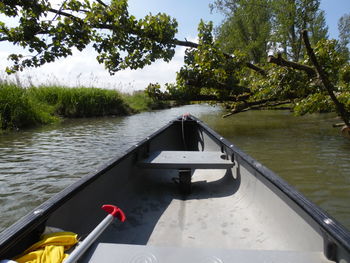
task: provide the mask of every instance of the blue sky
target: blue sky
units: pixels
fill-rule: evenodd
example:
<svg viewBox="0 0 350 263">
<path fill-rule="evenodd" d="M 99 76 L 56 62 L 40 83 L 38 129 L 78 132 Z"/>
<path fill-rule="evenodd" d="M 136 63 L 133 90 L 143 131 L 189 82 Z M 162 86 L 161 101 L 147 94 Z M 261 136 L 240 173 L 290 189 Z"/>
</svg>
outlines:
<svg viewBox="0 0 350 263">
<path fill-rule="evenodd" d="M 96 55 L 92 49 L 88 49 L 81 53 L 76 51 L 73 56 L 51 64 L 45 65 L 41 68 L 28 70 L 18 75 L 24 85 L 28 85 L 29 81 L 35 84 L 60 84 L 73 86 L 78 85 L 92 85 L 107 88 L 115 88 L 124 91 L 129 91 L 143 89 L 150 83 L 158 82 L 161 84 L 168 82 L 174 82 L 176 76 L 175 72 L 180 69 L 183 63 L 184 48 L 179 47 L 173 60 L 169 63 L 159 61 L 141 70 L 127 70 L 119 72 L 113 76 L 109 76 L 106 70 L 96 62 Z M 182 39 L 195 40 L 197 32 L 197 27 L 201 18 L 207 21 L 211 20 L 215 25 L 219 25 L 223 18 L 223 16 L 214 11 L 214 13 L 210 12 L 209 5 L 214 0 L 179 0 L 175 1 L 163 0 L 129 0 L 129 12 L 139 18 L 151 13 L 155 14 L 159 12 L 164 12 L 177 19 L 179 26 L 179 31 L 177 38 Z M 321 9 L 325 10 L 327 23 L 329 27 L 329 34 L 330 38 L 338 38 L 337 24 L 340 17 L 346 13 L 350 13 L 350 0 L 321 0 Z M 0 42 L 0 63 L 1 67 L 7 64 L 6 58 L 14 49 L 12 45 Z M 58 4 L 63 0 L 51 0 L 51 2 Z M 5 74 L 0 70 L 0 78 L 4 78 Z"/>
<path fill-rule="evenodd" d="M 321 9 L 325 11 L 326 13 L 326 21 L 329 28 L 329 37 L 332 38 L 338 38 L 338 21 L 340 17 L 346 13 L 350 14 L 350 0 L 321 0 Z"/>
<path fill-rule="evenodd" d="M 178 38 L 192 37 L 196 36 L 197 31 L 197 27 L 199 23 L 200 19 L 202 19 L 205 21 L 213 21 L 217 25 L 223 20 L 223 16 L 214 11 L 212 15 L 209 8 L 209 4 L 215 1 L 210 0 L 178 0 L 174 1 L 158 0 L 129 0 L 129 8 L 130 12 L 139 18 L 146 15 L 151 12 L 152 14 L 156 14 L 160 12 L 165 13 L 173 17 L 178 21 L 179 25 L 179 29 Z"/>
</svg>

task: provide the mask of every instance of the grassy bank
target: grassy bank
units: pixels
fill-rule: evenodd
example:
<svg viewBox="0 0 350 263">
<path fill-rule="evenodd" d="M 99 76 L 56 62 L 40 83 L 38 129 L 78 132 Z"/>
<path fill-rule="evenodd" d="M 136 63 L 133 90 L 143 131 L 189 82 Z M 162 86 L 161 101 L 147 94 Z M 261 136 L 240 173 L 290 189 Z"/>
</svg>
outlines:
<svg viewBox="0 0 350 263">
<path fill-rule="evenodd" d="M 54 111 L 55 115 L 69 118 L 92 117 L 114 115 L 126 115 L 132 112 L 132 109 L 124 101 L 121 96 L 117 91 L 104 89 L 79 87 L 80 88 L 71 88 L 55 86 L 49 87 L 32 87 L 27 90 L 29 97 L 35 98 L 36 100 L 54 107 Z"/>
<path fill-rule="evenodd" d="M 0 130 L 14 129 L 18 129 L 23 127 L 32 126 L 40 124 L 45 124 L 56 121 L 57 119 L 54 114 L 54 109 L 49 105 L 45 103 L 41 102 L 37 100 L 33 97 L 29 95 L 28 90 L 19 87 L 13 84 L 1 83 L 0 86 Z"/>
<path fill-rule="evenodd" d="M 137 91 L 131 94 L 122 94 L 122 96 L 125 102 L 133 109 L 139 112 L 140 111 L 145 111 L 159 109 L 163 109 L 171 107 L 169 106 L 171 105 L 167 102 L 163 101 L 157 101 L 149 97 L 145 92 L 141 91 Z"/>
<path fill-rule="evenodd" d="M 93 117 L 114 115 L 119 116 L 153 109 L 167 106 L 161 102 L 157 103 L 150 98 L 143 92 L 136 92 L 133 94 L 121 94 L 115 90 L 79 87 L 80 88 L 71 88 L 56 86 L 22 88 L 11 83 L 0 83 L 0 130 L 10 130 L 33 126 L 46 124 L 58 121 L 63 118 Z"/>
</svg>

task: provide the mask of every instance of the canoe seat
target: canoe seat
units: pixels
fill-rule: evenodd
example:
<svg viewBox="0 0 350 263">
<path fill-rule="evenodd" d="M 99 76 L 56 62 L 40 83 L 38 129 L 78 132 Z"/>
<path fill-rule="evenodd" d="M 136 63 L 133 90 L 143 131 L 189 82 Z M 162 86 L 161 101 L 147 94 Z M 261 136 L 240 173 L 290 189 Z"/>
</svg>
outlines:
<svg viewBox="0 0 350 263">
<path fill-rule="evenodd" d="M 139 163 L 140 166 L 148 168 L 171 169 L 228 169 L 234 166 L 232 161 L 226 159 L 226 155 L 222 154 L 221 152 L 207 151 L 157 151 L 150 154 L 148 158 L 141 160 Z"/>
<path fill-rule="evenodd" d="M 191 177 L 195 169 L 228 169 L 233 168 L 234 164 L 231 160 L 227 160 L 227 156 L 221 152 L 207 151 L 158 151 L 151 153 L 148 157 L 144 159 L 139 162 L 139 166 L 144 168 L 167 169 L 177 169 L 179 172 L 179 182 L 181 191 L 185 194 L 189 194 L 191 191 Z"/>
<path fill-rule="evenodd" d="M 309 263 L 331 262 L 327 260 L 322 252 L 296 251 L 258 250 L 245 250 L 205 248 L 192 248 L 170 247 L 163 247 L 143 245 L 134 245 L 105 243 L 100 243 L 92 247 L 90 250 L 82 261 L 84 263 L 93 263 L 138 262 L 159 262 L 176 263 L 181 262 L 185 263 L 200 262 L 243 262 L 248 263 L 267 262 L 290 263 L 288 262 Z"/>
</svg>

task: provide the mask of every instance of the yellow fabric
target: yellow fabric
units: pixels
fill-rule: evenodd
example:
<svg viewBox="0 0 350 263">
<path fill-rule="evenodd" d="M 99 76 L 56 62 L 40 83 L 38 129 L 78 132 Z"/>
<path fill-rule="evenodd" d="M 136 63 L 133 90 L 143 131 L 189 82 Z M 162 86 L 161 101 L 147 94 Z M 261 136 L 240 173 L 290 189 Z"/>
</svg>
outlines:
<svg viewBox="0 0 350 263">
<path fill-rule="evenodd" d="M 20 257 L 13 259 L 19 263 L 61 263 L 68 255 L 63 252 L 70 248 L 78 242 L 77 234 L 70 232 L 60 232 L 44 235 L 40 241 L 34 244 L 29 248 L 28 248 Z"/>
</svg>

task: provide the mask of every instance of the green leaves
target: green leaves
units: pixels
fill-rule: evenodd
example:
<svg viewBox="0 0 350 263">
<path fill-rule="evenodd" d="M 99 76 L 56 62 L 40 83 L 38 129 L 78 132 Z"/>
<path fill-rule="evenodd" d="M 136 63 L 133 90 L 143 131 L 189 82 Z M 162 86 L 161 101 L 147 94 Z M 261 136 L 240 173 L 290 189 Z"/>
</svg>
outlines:
<svg viewBox="0 0 350 263">
<path fill-rule="evenodd" d="M 148 88 L 149 93 L 154 97 L 166 96 L 183 101 L 194 99 L 203 96 L 210 96 L 218 100 L 222 100 L 234 95 L 242 93 L 242 87 L 238 87 L 239 81 L 236 72 L 242 68 L 243 64 L 230 57 L 222 52 L 218 45 L 214 40 L 212 33 L 213 29 L 213 25 L 211 22 L 207 23 L 200 21 L 198 28 L 198 48 L 190 48 L 185 51 L 185 64 L 177 73 L 177 80 L 176 85 L 170 84 L 166 85 L 167 93 L 161 93 L 159 86 L 150 85 Z"/>
<path fill-rule="evenodd" d="M 215 2 L 215 8 L 222 12 L 226 15 L 226 18 L 222 24 L 218 27 L 216 32 L 220 45 L 226 53 L 232 53 L 238 49 L 243 52 L 246 53 L 250 60 L 257 64 L 266 58 L 269 38 L 271 34 L 271 5 L 269 0 L 221 0 Z"/>
<path fill-rule="evenodd" d="M 7 0 L 0 4 L 0 12 L 8 16 L 19 16 L 19 22 L 17 26 L 11 28 L 0 22 L 0 41 L 8 41 L 26 48 L 32 53 L 30 57 L 15 55 L 9 57 L 14 63 L 6 72 L 11 73 L 27 67 L 36 67 L 54 61 L 58 58 L 71 55 L 73 47 L 82 50 L 91 43 L 99 54 L 97 58 L 98 62 L 103 63 L 111 74 L 119 70 L 127 68 L 135 69 L 144 67 L 159 59 L 170 61 L 175 52 L 174 37 L 177 31 L 177 21 L 165 14 L 149 15 L 139 20 L 128 14 L 128 0 L 113 0 L 106 6 L 98 2 L 72 0 L 68 0 L 58 9 L 54 9 L 47 0 L 26 1 L 22 0 Z"/>
</svg>

